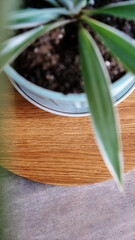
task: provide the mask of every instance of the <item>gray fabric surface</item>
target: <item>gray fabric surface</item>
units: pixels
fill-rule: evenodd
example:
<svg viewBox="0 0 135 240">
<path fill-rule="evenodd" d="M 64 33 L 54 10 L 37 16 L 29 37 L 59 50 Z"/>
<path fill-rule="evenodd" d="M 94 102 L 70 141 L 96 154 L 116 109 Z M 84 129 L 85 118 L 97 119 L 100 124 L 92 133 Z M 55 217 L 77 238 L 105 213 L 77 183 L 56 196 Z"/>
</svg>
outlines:
<svg viewBox="0 0 135 240">
<path fill-rule="evenodd" d="M 4 235 L 2 240 L 80 240 L 135 240 L 135 171 L 132 171 L 124 176 L 125 188 L 125 192 L 121 194 L 112 180 L 102 183 L 92 185 L 73 187 L 52 186 L 33 182 L 22 178 L 5 171 L 2 176 L 4 187 L 3 196 L 5 200 L 4 217 L 7 221 L 4 227 Z"/>
</svg>

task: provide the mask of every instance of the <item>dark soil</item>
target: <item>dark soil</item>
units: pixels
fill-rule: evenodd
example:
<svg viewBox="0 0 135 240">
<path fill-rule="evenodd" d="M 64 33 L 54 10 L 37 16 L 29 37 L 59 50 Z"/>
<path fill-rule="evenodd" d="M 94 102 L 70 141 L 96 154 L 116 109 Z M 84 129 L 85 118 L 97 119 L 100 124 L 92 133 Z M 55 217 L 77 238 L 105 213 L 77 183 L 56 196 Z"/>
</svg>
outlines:
<svg viewBox="0 0 135 240">
<path fill-rule="evenodd" d="M 22 53 L 17 60 L 16 65 L 17 71 L 26 78 L 30 81 L 38 85 L 48 89 L 60 92 L 66 93 L 79 93 L 83 92 L 83 83 L 81 77 L 81 73 L 79 65 L 78 47 L 77 30 L 77 24 L 71 24 L 64 27 L 58 28 L 46 34 L 40 38 Z M 99 47 L 102 54 L 111 77 L 112 83 L 118 79 L 125 74 L 125 70 L 110 54 L 107 50 L 100 42 L 93 32 L 88 28 L 91 33 L 95 39 Z M 95 18 L 108 24 L 126 33 L 135 39 L 135 21 L 129 21 L 113 17 L 100 15 Z M 27 7 L 36 7 L 40 8 L 45 7 L 45 2 L 42 0 L 39 1 L 27 0 Z M 110 1 L 106 0 L 95 0 L 95 5 L 89 7 L 98 7 L 108 3 L 115 2 L 119 2 L 121 1 L 114 0 Z"/>
</svg>

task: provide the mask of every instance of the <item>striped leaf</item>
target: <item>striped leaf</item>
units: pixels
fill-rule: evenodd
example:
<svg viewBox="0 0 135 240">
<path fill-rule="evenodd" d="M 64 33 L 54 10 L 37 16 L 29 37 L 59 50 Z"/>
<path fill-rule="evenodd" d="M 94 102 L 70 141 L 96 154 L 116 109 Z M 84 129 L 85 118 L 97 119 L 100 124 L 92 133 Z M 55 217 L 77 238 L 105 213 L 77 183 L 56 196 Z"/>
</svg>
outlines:
<svg viewBox="0 0 135 240">
<path fill-rule="evenodd" d="M 74 7 L 74 3 L 73 0 L 57 0 L 57 2 L 71 11 L 73 11 Z"/>
<path fill-rule="evenodd" d="M 10 17 L 9 17 L 8 21 L 10 25 L 11 28 L 16 29 L 25 28 L 29 28 L 37 26 L 43 24 L 45 24 L 57 18 L 62 15 L 66 14 L 67 16 L 68 12 L 65 8 L 51 8 L 49 9 L 25 9 L 19 10 L 15 12 L 14 11 Z"/>
<path fill-rule="evenodd" d="M 91 114 L 92 114 L 92 122 L 95 132 L 95 136 L 100 150 L 106 164 L 112 175 L 120 188 L 122 188 L 122 153 L 121 149 L 120 136 L 118 136 L 118 125 L 117 127 L 115 112 L 113 108 L 113 104 L 110 93 L 110 78 L 103 59 L 101 54 L 96 44 L 90 35 L 85 29 L 81 27 L 79 31 L 79 38 L 80 58 L 81 62 L 82 74 L 85 86 L 85 91 L 87 95 L 88 100 Z"/>
<path fill-rule="evenodd" d="M 53 5 L 54 6 L 58 7 L 59 6 L 59 2 L 58 4 L 57 0 L 44 0 L 47 2 Z"/>
<path fill-rule="evenodd" d="M 64 25 L 72 21 L 68 20 L 62 20 L 55 23 L 52 23 L 45 26 L 41 26 L 27 32 L 14 37 L 8 40 L 1 44 L 0 45 L 0 69 L 2 69 L 5 65 L 5 64 L 9 63 L 15 59 L 21 52 L 38 38 L 42 35 L 56 28 Z"/>
<path fill-rule="evenodd" d="M 119 58 L 120 62 L 123 64 L 126 69 L 135 74 L 135 40 L 130 37 L 124 33 L 114 28 L 86 16 L 82 16 L 81 19 L 86 23 L 92 27 L 99 35 L 104 44 L 108 47 L 111 53 L 117 58 Z"/>
<path fill-rule="evenodd" d="M 129 1 L 125 1 L 117 3 L 114 3 L 106 6 L 102 8 L 91 10 L 86 10 L 84 11 L 86 14 L 91 16 L 97 14 L 106 14 L 114 16 L 128 19 L 133 20 L 135 20 L 135 0 L 131 0 Z"/>
</svg>

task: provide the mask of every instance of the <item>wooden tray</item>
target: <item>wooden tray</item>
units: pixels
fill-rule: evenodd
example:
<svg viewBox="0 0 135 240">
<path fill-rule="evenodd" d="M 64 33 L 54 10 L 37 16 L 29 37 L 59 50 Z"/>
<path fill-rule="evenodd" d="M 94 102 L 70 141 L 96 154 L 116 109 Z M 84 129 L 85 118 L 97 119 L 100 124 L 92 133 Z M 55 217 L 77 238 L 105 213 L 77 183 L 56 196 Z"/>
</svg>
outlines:
<svg viewBox="0 0 135 240">
<path fill-rule="evenodd" d="M 11 85 L 4 75 L 0 75 L 0 94 L 2 103 L 1 110 L 3 118 L 3 136 L 0 141 L 3 145 L 3 156 L 1 153 L 1 165 L 16 174 L 38 182 L 59 185 L 74 185 L 89 184 L 103 181 L 108 179 L 111 177 L 98 151 L 89 122 L 89 117 L 75 118 L 63 117 L 54 115 L 43 111 L 37 108 L 25 100 Z M 135 91 L 118 106 L 122 131 L 123 146 L 125 162 L 125 171 L 127 172 L 135 167 Z"/>
</svg>

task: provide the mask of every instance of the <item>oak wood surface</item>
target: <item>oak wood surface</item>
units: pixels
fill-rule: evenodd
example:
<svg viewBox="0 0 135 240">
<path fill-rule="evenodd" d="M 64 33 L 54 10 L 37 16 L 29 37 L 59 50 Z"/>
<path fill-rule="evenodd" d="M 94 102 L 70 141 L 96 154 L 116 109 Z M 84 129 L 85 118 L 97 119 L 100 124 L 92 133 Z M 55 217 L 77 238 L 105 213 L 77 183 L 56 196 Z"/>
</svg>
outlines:
<svg viewBox="0 0 135 240">
<path fill-rule="evenodd" d="M 103 181 L 111 178 L 110 174 L 107 169 L 100 155 L 94 139 L 92 130 L 89 123 L 89 117 L 85 117 L 73 118 L 57 116 L 43 111 L 34 106 L 23 98 L 12 86 L 4 75 L 0 75 L 0 103 L 1 101 L 0 108 L 1 114 L 0 116 L 3 133 L 0 139 L 0 145 L 3 145 L 0 156 L 1 160 L 1 165 L 16 174 L 38 182 L 59 185 L 74 185 L 89 184 Z M 125 163 L 125 171 L 127 172 L 135 167 L 135 90 L 131 95 L 118 105 L 122 133 L 123 147 Z"/>
</svg>

